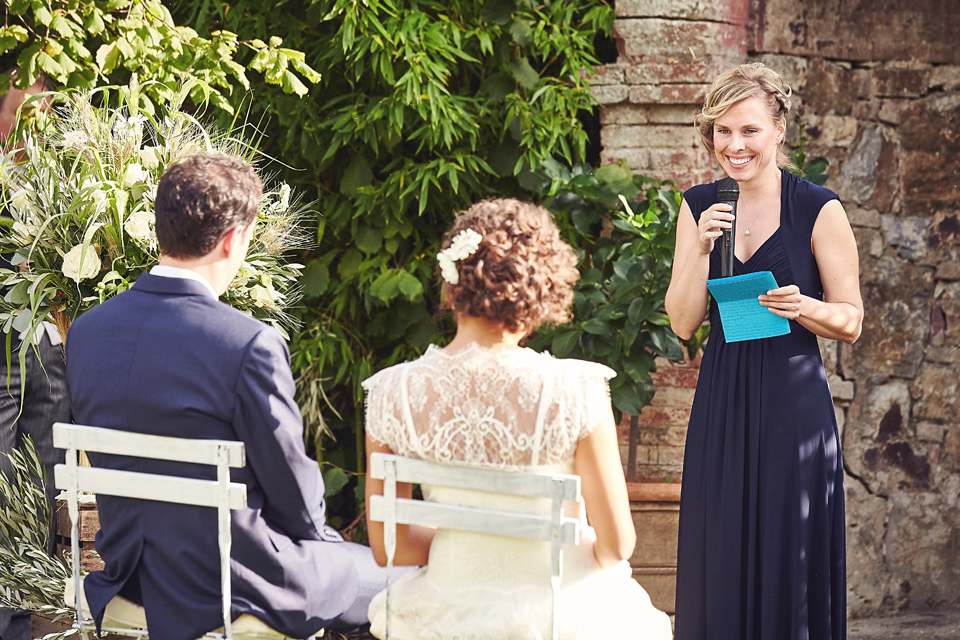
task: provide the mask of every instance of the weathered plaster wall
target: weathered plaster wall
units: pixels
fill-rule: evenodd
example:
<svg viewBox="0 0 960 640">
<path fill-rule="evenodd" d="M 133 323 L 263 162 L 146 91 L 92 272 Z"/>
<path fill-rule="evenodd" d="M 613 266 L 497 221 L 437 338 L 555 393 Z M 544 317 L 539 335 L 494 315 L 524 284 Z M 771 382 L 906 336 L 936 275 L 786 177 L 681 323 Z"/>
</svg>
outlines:
<svg viewBox="0 0 960 640">
<path fill-rule="evenodd" d="M 849 608 L 853 616 L 903 608 L 960 608 L 960 305 L 960 31 L 954 0 L 804 0 L 726 0 L 708 3 L 695 0 L 616 0 L 619 61 L 602 69 L 594 91 L 602 103 L 604 160 L 624 160 L 637 171 L 677 180 L 683 187 L 718 176 L 714 163 L 697 147 L 691 123 L 709 82 L 717 72 L 744 61 L 760 60 L 782 73 L 795 90 L 794 107 L 802 112 L 811 154 L 830 159 L 828 186 L 841 196 L 857 236 L 866 313 L 862 338 L 854 345 L 821 342 L 842 428 L 846 470 Z M 690 391 L 671 381 L 693 379 L 671 364 L 664 372 L 664 392 L 645 413 L 638 460 L 664 461 L 660 473 L 674 476 L 682 452 L 683 406 Z"/>
</svg>

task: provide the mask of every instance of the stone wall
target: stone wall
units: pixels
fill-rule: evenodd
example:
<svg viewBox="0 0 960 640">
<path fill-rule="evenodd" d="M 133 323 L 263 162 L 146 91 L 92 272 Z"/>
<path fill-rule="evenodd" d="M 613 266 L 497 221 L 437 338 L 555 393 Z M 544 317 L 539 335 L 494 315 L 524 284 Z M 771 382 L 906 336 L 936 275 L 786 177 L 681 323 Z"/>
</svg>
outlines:
<svg viewBox="0 0 960 640">
<path fill-rule="evenodd" d="M 809 154 L 825 156 L 830 161 L 828 186 L 841 195 L 858 241 L 865 312 L 863 335 L 855 345 L 821 342 L 842 431 L 846 471 L 849 609 L 853 616 L 904 609 L 960 608 L 960 285 L 960 47 L 954 0 L 805 0 L 725 0 L 709 3 L 693 0 L 615 0 L 619 60 L 598 70 L 594 93 L 604 105 L 601 116 L 604 161 L 623 160 L 638 172 L 674 179 L 683 187 L 719 176 L 715 163 L 697 146 L 691 123 L 711 79 L 720 71 L 740 62 L 760 60 L 782 73 L 794 89 L 794 108 L 803 115 Z M 662 390 L 644 415 L 638 462 L 665 460 L 659 475 L 674 475 L 681 450 L 684 410 L 695 377 L 670 364 L 661 374 Z M 798 136 L 794 122 L 787 141 Z"/>
</svg>

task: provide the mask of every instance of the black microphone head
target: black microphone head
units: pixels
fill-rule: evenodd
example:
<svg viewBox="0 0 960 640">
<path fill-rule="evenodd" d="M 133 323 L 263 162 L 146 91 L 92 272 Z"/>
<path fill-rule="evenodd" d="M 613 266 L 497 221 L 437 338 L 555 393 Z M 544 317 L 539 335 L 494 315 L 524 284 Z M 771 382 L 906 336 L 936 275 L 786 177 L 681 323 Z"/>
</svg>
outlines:
<svg viewBox="0 0 960 640">
<path fill-rule="evenodd" d="M 739 197 L 739 184 L 732 178 L 726 177 L 718 181 L 717 186 L 718 202 L 737 202 Z"/>
</svg>

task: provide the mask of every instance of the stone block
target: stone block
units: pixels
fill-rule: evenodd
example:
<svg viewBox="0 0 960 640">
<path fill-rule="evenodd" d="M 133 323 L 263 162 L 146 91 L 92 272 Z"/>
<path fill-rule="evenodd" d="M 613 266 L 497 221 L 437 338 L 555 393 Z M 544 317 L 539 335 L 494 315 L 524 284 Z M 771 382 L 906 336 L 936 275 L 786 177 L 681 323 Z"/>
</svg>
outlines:
<svg viewBox="0 0 960 640">
<path fill-rule="evenodd" d="M 904 151 L 901 155 L 901 170 L 904 205 L 919 214 L 960 208 L 960 94 L 932 95 L 914 102 L 901 112 L 900 142 Z"/>
<path fill-rule="evenodd" d="M 923 442 L 940 443 L 944 442 L 944 436 L 946 432 L 946 428 L 944 425 L 930 422 L 919 422 L 916 426 L 917 438 Z"/>
<path fill-rule="evenodd" d="M 682 127 L 674 125 L 608 125 L 603 127 L 601 131 L 601 143 L 605 149 L 613 149 L 621 147 L 634 148 L 665 147 L 676 147 L 687 148 L 691 145 L 693 132 L 691 127 Z"/>
<path fill-rule="evenodd" d="M 871 96 L 901 98 L 922 96 L 927 92 L 929 77 L 929 68 L 887 68 L 876 68 L 871 72 L 869 89 Z"/>
<path fill-rule="evenodd" d="M 633 502 L 631 508 L 638 538 L 634 553 L 630 560 L 631 566 L 675 566 L 677 561 L 677 530 L 679 518 L 679 503 L 644 502 L 640 504 Z"/>
<path fill-rule="evenodd" d="M 644 106 L 649 122 L 659 124 L 674 124 L 686 126 L 693 130 L 693 123 L 696 116 L 700 111 L 700 107 L 692 105 L 678 105 L 664 104 L 662 105 L 649 105 L 645 107 Z"/>
<path fill-rule="evenodd" d="M 851 115 L 860 122 L 879 119 L 880 101 L 876 99 L 866 100 L 861 99 L 855 102 L 852 107 Z"/>
<path fill-rule="evenodd" d="M 838 63 L 825 60 L 821 58 L 813 58 L 808 67 L 802 92 L 804 101 L 812 112 L 827 115 L 849 115 L 856 98 L 856 85 L 853 81 L 853 72 L 849 64 Z"/>
<path fill-rule="evenodd" d="M 849 147 L 855 139 L 858 132 L 858 120 L 851 116 L 840 116 L 832 115 L 818 116 L 812 115 L 805 118 L 807 134 L 815 141 L 817 146 L 834 148 L 839 147 Z"/>
<path fill-rule="evenodd" d="M 899 125 L 903 110 L 909 106 L 912 101 L 908 99 L 890 98 L 881 99 L 879 112 L 877 118 L 880 121 L 888 124 Z"/>
<path fill-rule="evenodd" d="M 660 85 L 649 84 L 651 85 L 629 85 L 629 101 L 634 104 L 655 105 L 702 105 L 708 86 L 699 84 L 682 84 Z"/>
<path fill-rule="evenodd" d="M 947 505 L 942 494 L 928 492 L 916 493 L 896 493 L 890 496 L 886 550 L 887 563 L 899 582 L 906 585 L 905 605 L 928 608 L 956 606 L 960 589 L 960 508 Z"/>
<path fill-rule="evenodd" d="M 668 58 L 664 60 L 658 58 L 648 61 L 638 61 L 630 65 L 625 74 L 625 83 L 630 84 L 685 84 L 698 83 L 707 85 L 711 84 L 716 76 L 741 62 L 740 59 L 721 56 L 707 56 L 702 59 L 684 61 Z"/>
<path fill-rule="evenodd" d="M 649 405 L 642 410 L 639 417 L 639 425 L 643 428 L 651 428 L 686 427 L 689 421 L 691 404 L 684 407 L 657 407 L 653 405 Z"/>
<path fill-rule="evenodd" d="M 886 530 L 887 500 L 868 491 L 854 478 L 848 476 L 843 480 L 845 485 L 848 613 L 853 617 L 872 615 L 882 606 L 890 589 L 891 579 L 883 553 Z"/>
<path fill-rule="evenodd" d="M 920 420 L 944 422 L 955 420 L 960 411 L 960 380 L 955 369 L 949 366 L 930 363 L 923 363 L 917 382 L 923 393 L 922 398 L 914 404 L 914 417 Z"/>
<path fill-rule="evenodd" d="M 629 88 L 625 85 L 594 85 L 590 87 L 590 94 L 602 105 L 614 105 L 627 102 L 629 98 Z"/>
<path fill-rule="evenodd" d="M 865 209 L 855 206 L 851 206 L 846 209 L 848 219 L 853 227 L 863 227 L 875 229 L 880 227 L 880 215 L 878 211 Z M 860 232 L 856 228 L 855 233 Z"/>
<path fill-rule="evenodd" d="M 960 280 L 960 261 L 940 263 L 937 268 L 935 277 L 939 280 L 948 280 L 952 281 L 956 280 Z"/>
<path fill-rule="evenodd" d="M 928 82 L 931 89 L 937 89 L 947 92 L 955 91 L 960 89 L 960 65 L 940 65 L 931 68 Z"/>
<path fill-rule="evenodd" d="M 649 120 L 649 113 L 647 108 L 642 106 L 634 105 L 628 104 L 620 104 L 604 106 L 600 111 L 600 122 L 602 126 L 613 125 L 636 124 L 646 124 Z"/>
<path fill-rule="evenodd" d="M 723 0 L 716 2 L 704 2 L 700 0 L 617 0 L 614 6 L 616 14 L 619 18 L 641 17 L 679 18 L 685 20 L 706 20 L 718 22 L 729 22 L 734 24 L 745 25 L 748 17 L 748 0 Z"/>
<path fill-rule="evenodd" d="M 644 149 L 630 148 L 616 148 L 611 150 L 605 149 L 601 152 L 601 164 L 616 164 L 622 161 L 633 171 L 642 171 L 649 168 L 650 163 L 648 150 Z"/>
<path fill-rule="evenodd" d="M 626 71 L 629 69 L 630 65 L 618 63 L 613 64 L 599 65 L 592 68 L 592 73 L 586 70 L 582 72 L 583 77 L 587 79 L 592 86 L 616 84 L 624 84 Z"/>
<path fill-rule="evenodd" d="M 831 186 L 844 196 L 845 202 L 883 211 L 889 211 L 898 188 L 897 144 L 893 141 L 893 134 L 885 127 L 872 123 L 866 123 L 861 126 L 856 139 L 850 147 L 850 151 L 837 176 L 838 185 Z"/>
<path fill-rule="evenodd" d="M 846 380 L 836 375 L 828 375 L 828 381 L 834 400 L 840 400 L 849 401 L 854 398 L 855 388 L 853 381 Z"/>
<path fill-rule="evenodd" d="M 743 59 L 746 55 L 746 31 L 744 27 L 720 22 L 675 20 L 655 18 L 626 18 L 617 20 L 614 25 L 614 31 L 623 44 L 623 54 L 629 58 L 642 61 L 672 58 L 682 62 L 691 61 L 707 56 L 729 56 Z"/>
<path fill-rule="evenodd" d="M 665 407 L 673 407 L 686 408 L 692 405 L 695 389 L 696 388 L 665 386 L 658 385 L 653 399 L 650 406 Z"/>
<path fill-rule="evenodd" d="M 900 256 L 907 259 L 914 259 L 922 257 L 926 253 L 928 241 L 928 230 L 932 221 L 926 218 L 910 217 L 900 217 L 888 215 L 880 215 L 880 229 L 884 237 L 885 244 L 897 249 Z"/>
</svg>

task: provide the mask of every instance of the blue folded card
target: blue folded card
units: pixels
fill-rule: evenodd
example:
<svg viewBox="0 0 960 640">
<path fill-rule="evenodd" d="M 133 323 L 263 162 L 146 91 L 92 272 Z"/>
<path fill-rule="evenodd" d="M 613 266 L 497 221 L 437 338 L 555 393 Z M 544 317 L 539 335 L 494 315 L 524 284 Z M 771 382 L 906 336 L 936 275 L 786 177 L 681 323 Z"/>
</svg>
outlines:
<svg viewBox="0 0 960 640">
<path fill-rule="evenodd" d="M 779 286 L 770 270 L 723 278 L 711 279 L 707 282 L 708 289 L 718 306 L 725 338 L 727 343 L 779 336 L 791 333 L 789 320 L 771 312 L 758 302 L 758 297 Z"/>
</svg>

